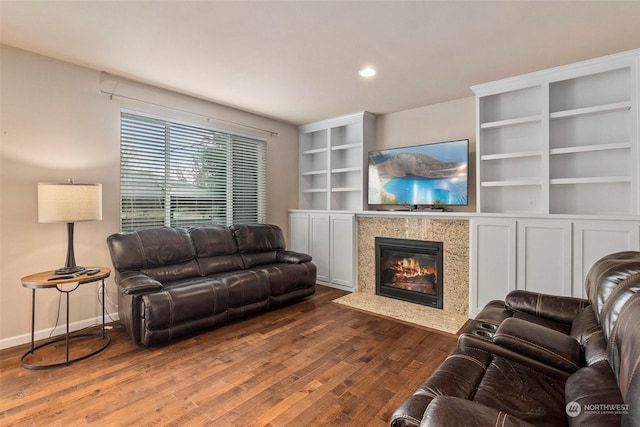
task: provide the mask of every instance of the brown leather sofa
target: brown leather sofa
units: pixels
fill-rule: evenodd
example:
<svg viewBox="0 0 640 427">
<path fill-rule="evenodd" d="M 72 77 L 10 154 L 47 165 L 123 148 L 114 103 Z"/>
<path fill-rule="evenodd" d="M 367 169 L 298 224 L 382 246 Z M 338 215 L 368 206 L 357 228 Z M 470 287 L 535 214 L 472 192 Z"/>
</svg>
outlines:
<svg viewBox="0 0 640 427">
<path fill-rule="evenodd" d="M 118 290 L 118 309 L 120 321 L 133 340 L 145 346 L 160 344 L 202 329 L 211 328 L 239 318 L 261 312 L 313 294 L 315 290 L 316 268 L 309 255 L 285 250 L 285 240 L 281 229 L 274 225 L 252 225 L 214 226 L 195 228 L 155 228 L 139 231 L 113 234 L 106 239 L 115 271 L 115 280 Z"/>
<path fill-rule="evenodd" d="M 553 296 L 523 291 L 513 291 L 502 301 L 491 301 L 460 335 L 457 347 L 421 387 L 395 410 L 390 421 L 392 427 L 414 426 L 640 426 L 640 253 L 628 251 L 609 255 L 596 262 L 589 272 L 585 285 L 587 299 Z"/>
</svg>

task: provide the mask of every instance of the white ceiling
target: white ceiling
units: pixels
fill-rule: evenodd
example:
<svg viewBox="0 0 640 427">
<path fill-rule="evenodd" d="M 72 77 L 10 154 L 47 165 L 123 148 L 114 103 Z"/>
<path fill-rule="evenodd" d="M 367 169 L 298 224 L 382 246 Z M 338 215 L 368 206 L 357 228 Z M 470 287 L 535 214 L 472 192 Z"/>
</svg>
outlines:
<svg viewBox="0 0 640 427">
<path fill-rule="evenodd" d="M 473 95 L 471 85 L 640 47 L 640 0 L 623 1 L 210 1 L 0 1 L 1 43 L 227 105 L 295 124 L 300 124 L 364 110 L 377 114 L 391 113 Z M 379 73 L 368 81 L 357 75 L 363 65 L 373 65 Z"/>
</svg>

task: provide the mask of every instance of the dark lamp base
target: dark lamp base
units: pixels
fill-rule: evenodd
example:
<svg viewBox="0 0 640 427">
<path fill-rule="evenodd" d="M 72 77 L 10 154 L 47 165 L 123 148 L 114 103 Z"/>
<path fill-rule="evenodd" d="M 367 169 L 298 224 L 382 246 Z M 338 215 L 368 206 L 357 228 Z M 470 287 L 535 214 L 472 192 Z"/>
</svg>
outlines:
<svg viewBox="0 0 640 427">
<path fill-rule="evenodd" d="M 55 270 L 55 274 L 58 275 L 65 275 L 77 273 L 81 272 L 86 271 L 86 268 L 79 266 L 74 266 L 72 267 L 65 267 Z"/>
</svg>

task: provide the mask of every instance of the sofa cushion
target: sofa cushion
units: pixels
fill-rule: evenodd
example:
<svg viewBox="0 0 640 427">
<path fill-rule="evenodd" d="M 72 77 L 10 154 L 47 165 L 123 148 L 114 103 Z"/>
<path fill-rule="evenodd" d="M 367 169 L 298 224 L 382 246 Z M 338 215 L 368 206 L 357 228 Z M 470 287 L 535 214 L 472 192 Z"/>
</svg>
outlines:
<svg viewBox="0 0 640 427">
<path fill-rule="evenodd" d="M 119 272 L 149 269 L 156 267 L 182 263 L 195 259 L 195 250 L 187 230 L 183 228 L 175 228 L 161 227 L 126 233 L 120 233 L 109 236 L 107 240 L 114 266 Z"/>
<path fill-rule="evenodd" d="M 230 227 L 235 237 L 238 246 L 238 250 L 244 260 L 246 269 L 259 265 L 272 264 L 277 262 L 277 253 L 285 249 L 286 244 L 282 230 L 277 225 L 259 224 L 245 224 L 241 225 L 233 225 Z"/>
<path fill-rule="evenodd" d="M 221 272 L 238 270 L 244 267 L 243 259 L 238 252 L 238 248 L 232 232 L 226 226 L 219 225 L 215 226 L 193 228 L 190 232 L 200 269 L 202 275 L 206 276 Z"/>
<path fill-rule="evenodd" d="M 425 412 L 422 421 L 418 420 L 418 424 L 422 426 L 455 426 L 478 427 L 496 426 L 505 427 L 533 427 L 533 425 L 518 419 L 504 412 L 487 407 L 468 400 L 446 396 L 442 396 L 433 400 Z"/>
<path fill-rule="evenodd" d="M 254 267 L 255 270 L 259 270 L 265 273 L 268 277 L 270 294 L 272 298 L 293 292 L 297 289 L 314 288 L 316 275 L 316 270 L 315 265 L 309 263 L 304 263 L 300 264 L 278 264 Z"/>
<path fill-rule="evenodd" d="M 640 293 L 635 293 L 626 303 L 621 310 L 612 335 L 608 340 L 608 349 L 609 361 L 620 388 L 621 395 L 626 403 L 630 403 L 628 421 L 634 420 L 628 425 L 640 425 L 640 377 Z"/>
<path fill-rule="evenodd" d="M 153 331 L 170 329 L 179 324 L 200 318 L 211 318 L 218 314 L 224 314 L 224 319 L 219 320 L 226 320 L 226 313 L 229 297 L 227 287 L 218 281 L 205 278 L 196 278 L 183 281 L 175 281 L 167 285 L 165 290 L 148 294 L 142 296 L 144 324 L 148 330 Z M 213 322 L 209 322 L 209 326 L 213 326 Z"/>
<path fill-rule="evenodd" d="M 566 418 L 564 398 L 564 389 L 565 381 L 557 378 L 550 377 L 505 357 L 494 357 L 476 391 L 473 401 L 513 416 L 521 420 L 537 426 L 561 426 L 566 424 Z"/>
<path fill-rule="evenodd" d="M 211 226 L 194 228 L 189 231 L 197 257 L 200 258 L 234 254 L 238 252 L 237 245 L 233 234 L 227 226 L 221 225 L 213 225 Z"/>
<path fill-rule="evenodd" d="M 600 316 L 603 306 L 617 286 L 631 276 L 636 275 L 640 273 L 640 258 L 638 252 L 632 251 L 624 251 L 608 255 L 600 259 L 592 266 L 587 275 L 585 281 L 585 290 L 595 315 L 601 324 Z"/>
<path fill-rule="evenodd" d="M 600 315 L 600 322 L 605 338 L 610 338 L 614 329 L 621 311 L 630 299 L 640 292 L 640 273 L 631 275 L 620 282 L 618 286 L 611 292 L 609 297 L 606 302 L 602 305 L 602 309 Z"/>
<path fill-rule="evenodd" d="M 228 302 L 229 320 L 241 317 L 266 310 L 269 305 L 269 283 L 267 274 L 259 270 L 241 270 L 230 273 L 222 273 L 212 276 L 224 284 L 228 293 Z"/>
<path fill-rule="evenodd" d="M 423 417 L 424 412 L 432 400 L 440 396 L 451 396 L 466 399 L 471 399 L 491 360 L 490 353 L 480 350 L 470 349 L 464 352 L 459 349 L 455 349 L 425 382 L 393 412 L 390 422 L 391 427 L 420 426 L 420 421 Z"/>
<path fill-rule="evenodd" d="M 601 411 L 587 411 L 585 405 L 596 404 L 623 404 L 619 388 L 610 366 L 605 359 L 597 363 L 579 370 L 568 379 L 565 386 L 565 400 L 567 404 L 574 402 L 580 405 L 579 413 L 568 414 L 569 425 L 574 426 L 595 425 L 593 426 L 620 425 L 621 419 L 621 414 L 606 414 Z"/>
</svg>

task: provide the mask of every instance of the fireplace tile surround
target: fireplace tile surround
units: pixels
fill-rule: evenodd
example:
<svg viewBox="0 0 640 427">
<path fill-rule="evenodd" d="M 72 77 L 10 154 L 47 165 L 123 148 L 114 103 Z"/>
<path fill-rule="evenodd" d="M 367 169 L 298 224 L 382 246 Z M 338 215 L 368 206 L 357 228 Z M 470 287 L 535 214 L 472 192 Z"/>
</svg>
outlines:
<svg viewBox="0 0 640 427">
<path fill-rule="evenodd" d="M 358 259 L 358 288 L 356 292 L 345 296 L 335 301 L 345 305 L 383 315 L 449 333 L 456 333 L 468 319 L 469 283 L 469 220 L 446 219 L 374 217 L 357 216 Z M 444 254 L 444 290 L 442 310 L 376 295 L 375 284 L 375 237 L 438 241 L 443 242 Z"/>
</svg>

